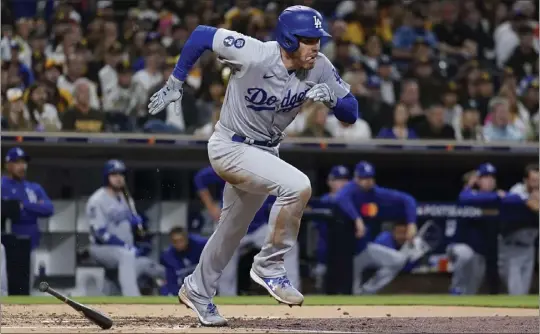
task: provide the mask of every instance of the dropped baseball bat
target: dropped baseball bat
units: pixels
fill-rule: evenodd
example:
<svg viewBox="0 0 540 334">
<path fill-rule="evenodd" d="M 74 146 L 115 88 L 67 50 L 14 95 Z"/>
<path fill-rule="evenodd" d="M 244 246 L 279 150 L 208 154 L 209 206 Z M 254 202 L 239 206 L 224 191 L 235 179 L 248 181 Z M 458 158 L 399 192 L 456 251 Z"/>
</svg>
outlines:
<svg viewBox="0 0 540 334">
<path fill-rule="evenodd" d="M 112 319 L 106 315 L 91 308 L 77 302 L 71 299 L 50 287 L 48 283 L 42 281 L 39 286 L 40 291 L 48 293 L 53 296 L 70 306 L 89 320 L 103 329 L 109 329 L 112 327 L 113 323 Z"/>
</svg>

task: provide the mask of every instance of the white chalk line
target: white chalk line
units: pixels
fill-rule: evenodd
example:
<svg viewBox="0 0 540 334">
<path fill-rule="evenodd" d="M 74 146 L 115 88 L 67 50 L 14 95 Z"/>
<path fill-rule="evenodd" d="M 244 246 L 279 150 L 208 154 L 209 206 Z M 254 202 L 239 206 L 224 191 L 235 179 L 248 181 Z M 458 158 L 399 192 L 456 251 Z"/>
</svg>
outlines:
<svg viewBox="0 0 540 334">
<path fill-rule="evenodd" d="M 283 329 L 259 328 L 229 328 L 231 331 L 246 332 L 249 330 L 262 331 L 268 331 L 273 333 L 277 332 L 282 333 L 309 333 L 332 334 L 363 334 L 367 332 L 336 331 L 307 330 Z M 91 327 L 80 328 L 72 326 L 49 326 L 45 327 L 27 326 L 2 326 L 2 330 L 34 330 L 34 331 L 46 329 L 47 331 L 56 330 L 81 330 L 86 329 Z M 189 326 L 176 326 L 171 328 L 167 327 L 145 327 L 141 326 L 141 329 L 148 330 L 155 330 L 159 331 L 160 329 L 175 330 L 186 330 L 193 329 L 193 327 Z M 217 328 L 209 327 L 199 326 L 195 328 L 201 328 L 216 329 L 219 331 L 220 328 L 226 328 L 228 327 L 215 327 Z M 113 326 L 111 330 L 117 329 L 122 330 L 122 328 L 116 328 Z M 95 330 L 99 330 L 96 326 Z"/>
</svg>

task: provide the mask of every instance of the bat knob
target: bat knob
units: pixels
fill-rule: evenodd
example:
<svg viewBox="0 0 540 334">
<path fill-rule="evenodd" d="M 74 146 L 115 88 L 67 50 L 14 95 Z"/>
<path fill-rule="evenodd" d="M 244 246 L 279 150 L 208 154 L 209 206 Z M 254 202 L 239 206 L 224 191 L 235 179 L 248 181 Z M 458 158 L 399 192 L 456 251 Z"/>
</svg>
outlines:
<svg viewBox="0 0 540 334">
<path fill-rule="evenodd" d="M 49 288 L 49 284 L 46 282 L 41 282 L 39 285 L 39 290 L 42 292 L 46 292 Z"/>
</svg>

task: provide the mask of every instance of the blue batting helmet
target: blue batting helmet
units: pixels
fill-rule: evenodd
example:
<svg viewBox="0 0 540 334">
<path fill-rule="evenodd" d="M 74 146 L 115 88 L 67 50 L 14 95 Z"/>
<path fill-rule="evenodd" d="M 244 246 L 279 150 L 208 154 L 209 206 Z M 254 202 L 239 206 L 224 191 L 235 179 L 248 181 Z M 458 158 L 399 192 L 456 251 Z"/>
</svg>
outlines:
<svg viewBox="0 0 540 334">
<path fill-rule="evenodd" d="M 299 42 L 298 37 L 314 38 L 329 37 L 332 36 L 322 28 L 323 19 L 321 14 L 316 10 L 306 6 L 292 6 L 285 9 L 278 18 L 276 39 L 279 45 L 288 52 L 293 52 L 297 50 L 299 46 Z"/>
<path fill-rule="evenodd" d="M 109 175 L 114 174 L 124 174 L 126 171 L 126 167 L 124 163 L 122 161 L 118 160 L 110 160 L 105 163 L 105 164 L 103 173 L 105 186 L 109 184 L 108 177 Z"/>
</svg>

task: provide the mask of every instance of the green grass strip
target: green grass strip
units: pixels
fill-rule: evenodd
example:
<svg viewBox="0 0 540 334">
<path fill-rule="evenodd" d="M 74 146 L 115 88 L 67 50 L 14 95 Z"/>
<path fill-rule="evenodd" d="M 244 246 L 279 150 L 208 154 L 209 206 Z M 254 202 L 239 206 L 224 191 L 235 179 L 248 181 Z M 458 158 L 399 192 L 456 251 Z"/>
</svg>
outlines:
<svg viewBox="0 0 540 334">
<path fill-rule="evenodd" d="M 438 306 L 465 306 L 488 307 L 533 308 L 539 308 L 539 297 L 534 295 L 522 296 L 492 295 L 461 296 L 441 295 L 385 295 L 363 296 L 327 296 L 307 295 L 304 305 L 400 305 L 415 306 L 419 305 Z M 85 304 L 178 304 L 177 297 L 118 297 L 78 297 L 72 298 Z M 276 301 L 268 296 L 239 296 L 237 297 L 215 297 L 215 303 L 219 305 L 277 305 Z M 57 304 L 62 302 L 53 297 L 8 296 L 0 298 L 1 304 Z"/>
</svg>

